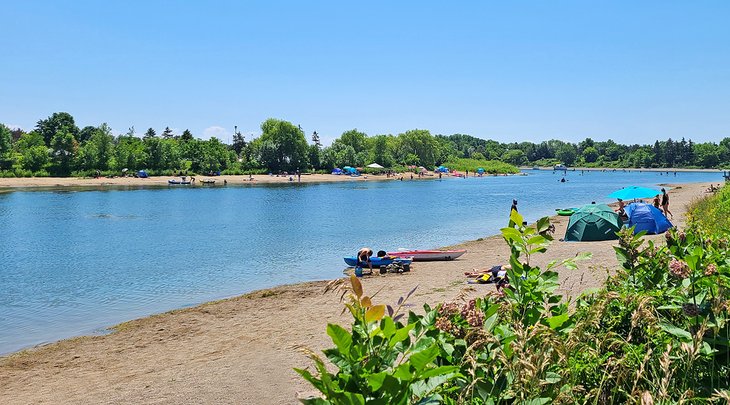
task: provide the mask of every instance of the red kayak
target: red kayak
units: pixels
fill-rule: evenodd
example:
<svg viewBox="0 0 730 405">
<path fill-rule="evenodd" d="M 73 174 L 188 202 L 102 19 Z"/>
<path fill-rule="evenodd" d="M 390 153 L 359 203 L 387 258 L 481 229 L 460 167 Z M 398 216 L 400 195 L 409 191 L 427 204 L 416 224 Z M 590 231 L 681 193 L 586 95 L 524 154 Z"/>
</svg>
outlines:
<svg viewBox="0 0 730 405">
<path fill-rule="evenodd" d="M 463 255 L 466 251 L 464 248 L 459 250 L 413 250 L 392 252 L 388 252 L 388 255 L 403 258 L 412 258 L 413 261 L 444 261 L 453 260 Z"/>
</svg>

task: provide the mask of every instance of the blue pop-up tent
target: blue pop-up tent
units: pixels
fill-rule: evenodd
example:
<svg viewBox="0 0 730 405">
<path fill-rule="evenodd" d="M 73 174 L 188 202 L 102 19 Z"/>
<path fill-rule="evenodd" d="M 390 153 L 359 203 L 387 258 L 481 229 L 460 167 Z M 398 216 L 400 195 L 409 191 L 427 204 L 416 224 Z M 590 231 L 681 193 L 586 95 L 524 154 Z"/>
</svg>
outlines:
<svg viewBox="0 0 730 405">
<path fill-rule="evenodd" d="M 149 177 L 148 173 L 144 170 L 139 170 L 137 174 L 139 178 L 147 178 Z"/>
<path fill-rule="evenodd" d="M 668 220 L 662 212 L 651 204 L 641 203 L 633 203 L 625 206 L 625 211 L 628 216 L 629 220 L 627 225 L 630 227 L 635 226 L 634 233 L 645 231 L 650 234 L 657 234 L 662 233 L 673 227 L 672 223 Z"/>
<path fill-rule="evenodd" d="M 338 168 L 334 168 L 332 172 L 332 174 L 336 175 L 340 175 L 344 173 L 343 172 L 342 169 Z"/>
</svg>

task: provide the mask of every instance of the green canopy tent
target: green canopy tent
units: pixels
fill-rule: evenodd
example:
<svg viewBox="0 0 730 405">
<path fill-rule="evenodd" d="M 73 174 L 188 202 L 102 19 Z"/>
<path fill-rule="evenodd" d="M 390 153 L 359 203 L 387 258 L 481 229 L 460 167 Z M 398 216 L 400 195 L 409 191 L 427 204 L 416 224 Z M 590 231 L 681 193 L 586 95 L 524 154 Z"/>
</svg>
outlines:
<svg viewBox="0 0 730 405">
<path fill-rule="evenodd" d="M 617 239 L 615 232 L 619 231 L 622 225 L 620 217 L 608 206 L 604 204 L 590 204 L 582 207 L 573 213 L 569 222 L 564 239 L 566 241 L 597 241 Z"/>
</svg>

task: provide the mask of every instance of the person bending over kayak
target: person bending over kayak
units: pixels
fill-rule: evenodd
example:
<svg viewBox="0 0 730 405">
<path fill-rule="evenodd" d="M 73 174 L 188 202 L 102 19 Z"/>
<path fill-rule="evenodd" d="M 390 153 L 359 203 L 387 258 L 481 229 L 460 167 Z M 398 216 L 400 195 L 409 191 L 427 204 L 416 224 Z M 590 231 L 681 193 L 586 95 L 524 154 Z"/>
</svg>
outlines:
<svg viewBox="0 0 730 405">
<path fill-rule="evenodd" d="M 365 247 L 359 250 L 357 255 L 358 265 L 360 267 L 368 266 L 372 273 L 372 262 L 370 258 L 373 254 L 372 249 Z"/>
</svg>

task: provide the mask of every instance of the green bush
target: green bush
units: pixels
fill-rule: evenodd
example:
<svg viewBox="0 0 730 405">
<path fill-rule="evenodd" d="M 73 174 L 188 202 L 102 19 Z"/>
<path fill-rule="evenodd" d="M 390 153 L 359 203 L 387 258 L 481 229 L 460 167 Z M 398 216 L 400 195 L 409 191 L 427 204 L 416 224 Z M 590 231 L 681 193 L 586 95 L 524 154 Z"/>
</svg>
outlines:
<svg viewBox="0 0 730 405">
<path fill-rule="evenodd" d="M 301 400 L 312 404 L 417 403 L 532 404 L 567 403 L 658 403 L 728 401 L 730 378 L 729 327 L 730 284 L 729 243 L 722 232 L 707 233 L 693 222 L 686 232 L 672 231 L 667 234 L 667 244 L 660 246 L 633 234 L 633 229 L 622 230 L 616 252 L 621 266 L 616 275 L 608 279 L 605 287 L 578 297 L 573 310 L 555 291 L 559 284 L 554 268 L 561 265 L 571 269 L 586 255 L 548 265 L 545 270 L 530 265 L 532 256 L 544 252 L 550 243 L 549 222 L 545 217 L 532 227 L 504 228 L 501 234 L 511 249 L 509 285 L 501 296 L 493 294 L 465 303 L 445 303 L 433 308 L 425 306 L 423 315 L 410 312 L 406 318 L 399 312 L 412 292 L 392 306 L 374 304 L 353 276 L 345 290 L 350 292 L 347 306 L 354 319 L 350 330 L 332 324 L 327 329 L 336 347 L 323 352 L 337 371 L 329 371 L 323 359 L 312 353 L 317 374 L 304 370 L 296 370 L 322 393 L 322 397 Z M 522 224 L 522 216 L 513 212 L 512 222 Z"/>
<path fill-rule="evenodd" d="M 442 164 L 452 170 L 456 170 L 462 172 L 468 171 L 472 173 L 476 173 L 477 169 L 480 168 L 484 169 L 486 173 L 493 174 L 514 174 L 519 173 L 519 169 L 515 166 L 508 163 L 492 160 L 482 160 L 461 158 L 463 159 L 452 159 Z"/>
</svg>

